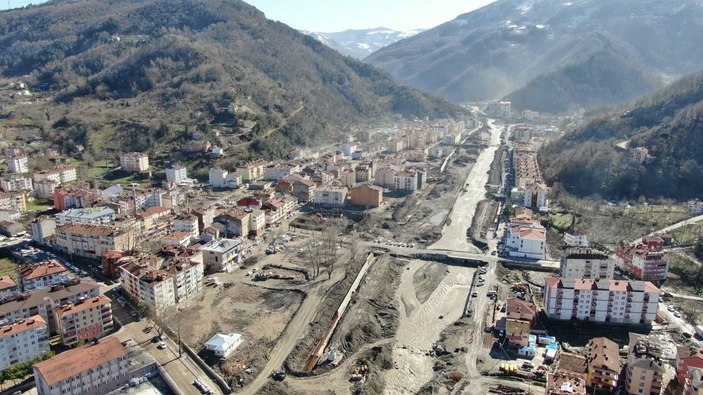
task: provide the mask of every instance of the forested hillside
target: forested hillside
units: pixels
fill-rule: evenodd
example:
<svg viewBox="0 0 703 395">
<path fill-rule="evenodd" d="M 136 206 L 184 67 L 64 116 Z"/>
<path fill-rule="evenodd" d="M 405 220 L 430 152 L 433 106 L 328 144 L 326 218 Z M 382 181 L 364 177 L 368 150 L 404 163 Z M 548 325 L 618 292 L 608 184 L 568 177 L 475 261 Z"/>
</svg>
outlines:
<svg viewBox="0 0 703 395">
<path fill-rule="evenodd" d="M 682 79 L 649 97 L 593 120 L 584 127 L 569 132 L 560 139 L 544 146 L 540 152 L 539 157 L 545 176 L 549 182 L 557 183 L 567 191 L 582 196 L 597 194 L 605 198 L 667 197 L 683 200 L 703 197 L 703 73 L 698 73 Z M 638 147 L 645 147 L 651 157 L 642 164 L 633 159 L 633 150 Z M 628 149 L 624 150 L 615 145 L 620 143 L 621 148 L 626 140 Z"/>
<path fill-rule="evenodd" d="M 212 120 L 224 121 L 243 143 L 254 140 L 253 148 L 277 156 L 290 152 L 290 145 L 308 145 L 319 141 L 346 125 L 395 115 L 441 117 L 458 114 L 459 108 L 397 83 L 390 77 L 371 66 L 340 55 L 314 39 L 277 22 L 268 21 L 261 12 L 239 0 L 123 0 L 56 0 L 43 5 L 0 13 L 0 74 L 11 79 L 25 80 L 34 91 L 40 90 L 52 98 L 47 111 L 34 119 L 45 138 L 60 144 L 84 144 L 90 154 L 101 156 L 125 149 L 144 150 L 185 136 L 197 128 L 206 133 Z M 26 110 L 23 116 L 33 115 Z"/>
</svg>

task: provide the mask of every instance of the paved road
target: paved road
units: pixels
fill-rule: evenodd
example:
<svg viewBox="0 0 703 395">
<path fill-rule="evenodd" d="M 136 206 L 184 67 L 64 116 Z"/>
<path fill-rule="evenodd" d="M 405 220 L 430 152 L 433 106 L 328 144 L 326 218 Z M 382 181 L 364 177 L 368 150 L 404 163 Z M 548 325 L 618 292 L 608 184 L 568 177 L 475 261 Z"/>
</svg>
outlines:
<svg viewBox="0 0 703 395">
<path fill-rule="evenodd" d="M 276 370 L 281 369 L 285 360 L 292 351 L 301 337 L 306 335 L 313 320 L 326 296 L 326 292 L 336 283 L 342 280 L 344 276 L 344 271 L 338 269 L 333 272 L 331 279 L 319 282 L 307 295 L 300 307 L 271 351 L 267 363 L 251 384 L 244 388 L 240 393 L 255 395 L 267 382 L 271 374 Z"/>
<path fill-rule="evenodd" d="M 648 234 L 647 236 L 652 236 L 658 233 L 667 233 L 671 231 L 687 225 L 694 224 L 703 221 L 703 215 L 698 215 L 700 216 L 693 217 L 689 219 L 682 221 L 661 229 L 655 231 Z"/>
</svg>

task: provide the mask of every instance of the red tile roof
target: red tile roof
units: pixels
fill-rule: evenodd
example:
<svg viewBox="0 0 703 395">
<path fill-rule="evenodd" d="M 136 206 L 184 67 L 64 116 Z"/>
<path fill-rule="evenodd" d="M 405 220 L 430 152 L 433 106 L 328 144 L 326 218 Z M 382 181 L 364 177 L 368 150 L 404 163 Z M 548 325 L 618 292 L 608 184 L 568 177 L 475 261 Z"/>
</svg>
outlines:
<svg viewBox="0 0 703 395">
<path fill-rule="evenodd" d="M 41 262 L 40 262 L 41 263 L 23 265 L 19 267 L 19 272 L 20 276 L 26 280 L 31 280 L 59 273 L 67 272 L 67 269 L 57 261 L 53 259 Z"/>
<path fill-rule="evenodd" d="M 67 379 L 78 375 L 92 368 L 94 368 L 119 358 L 127 356 L 127 350 L 116 337 L 108 337 L 100 340 L 97 344 L 91 343 L 75 349 L 64 352 L 48 360 L 35 364 L 34 367 L 39 373 L 45 382 L 50 386 L 61 382 Z"/>
<path fill-rule="evenodd" d="M 26 319 L 21 319 L 10 324 L 5 325 L 0 327 L 0 339 L 4 338 L 29 330 L 38 328 L 46 325 L 46 322 L 40 315 L 36 315 Z"/>
<path fill-rule="evenodd" d="M 111 299 L 104 295 L 99 295 L 99 296 L 90 298 L 78 303 L 74 304 L 67 304 L 59 307 L 55 309 L 55 311 L 59 317 L 62 317 L 82 311 L 90 309 L 97 306 L 109 305 L 111 303 Z"/>
<path fill-rule="evenodd" d="M 17 284 L 11 275 L 8 274 L 0 276 L 0 290 L 4 290 L 10 288 L 17 287 Z"/>
</svg>

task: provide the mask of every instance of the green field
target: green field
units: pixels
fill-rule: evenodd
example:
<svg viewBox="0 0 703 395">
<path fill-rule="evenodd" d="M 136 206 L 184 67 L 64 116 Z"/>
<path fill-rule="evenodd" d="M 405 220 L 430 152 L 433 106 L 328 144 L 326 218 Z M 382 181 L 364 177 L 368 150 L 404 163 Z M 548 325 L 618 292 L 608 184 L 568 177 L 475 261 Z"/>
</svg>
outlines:
<svg viewBox="0 0 703 395">
<path fill-rule="evenodd" d="M 550 214 L 549 219 L 551 226 L 556 229 L 563 231 L 568 230 L 571 225 L 572 221 L 572 215 L 568 214 Z"/>
<path fill-rule="evenodd" d="M 7 258 L 0 258 L 0 275 L 10 274 L 15 272 L 17 266 L 11 259 Z"/>
<path fill-rule="evenodd" d="M 53 208 L 53 201 L 49 199 L 35 199 L 27 204 L 27 211 L 32 212 L 40 212 L 48 210 Z"/>
</svg>

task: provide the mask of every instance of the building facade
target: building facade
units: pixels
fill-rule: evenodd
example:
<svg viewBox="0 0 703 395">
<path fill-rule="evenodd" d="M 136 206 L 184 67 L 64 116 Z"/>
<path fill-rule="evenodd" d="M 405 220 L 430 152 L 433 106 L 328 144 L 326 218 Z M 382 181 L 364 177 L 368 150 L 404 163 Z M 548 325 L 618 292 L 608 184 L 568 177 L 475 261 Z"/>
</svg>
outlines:
<svg viewBox="0 0 703 395">
<path fill-rule="evenodd" d="M 615 261 L 606 254 L 595 249 L 587 248 L 570 248 L 563 251 L 560 260 L 560 275 L 562 278 L 581 279 L 612 279 L 614 274 L 615 265 Z"/>
<path fill-rule="evenodd" d="M 52 259 L 43 262 L 27 264 L 18 267 L 18 275 L 20 286 L 23 291 L 32 291 L 38 289 L 45 288 L 66 283 L 69 281 L 68 274 L 68 270 L 60 263 L 56 260 Z"/>
<path fill-rule="evenodd" d="M 104 295 L 100 295 L 92 298 L 81 299 L 75 303 L 64 304 L 54 310 L 55 320 L 57 324 L 57 330 L 64 345 L 71 346 L 75 344 L 80 340 L 88 341 L 102 337 L 113 329 L 113 319 L 110 299 Z"/>
<path fill-rule="evenodd" d="M 545 313 L 550 319 L 565 320 L 573 319 L 600 322 L 649 325 L 656 318 L 659 296 L 659 289 L 649 282 L 634 281 L 575 279 L 554 278 L 548 277 L 545 281 L 544 295 L 545 301 Z"/>
<path fill-rule="evenodd" d="M 129 172 L 144 172 L 149 170 L 149 158 L 147 154 L 138 152 L 131 152 L 120 155 L 120 165 L 123 170 Z"/>
<path fill-rule="evenodd" d="M 220 239 L 218 240 L 213 240 L 201 247 L 201 250 L 203 254 L 203 262 L 209 271 L 214 272 L 228 272 L 234 269 L 241 260 L 241 241 L 229 239 Z"/>
<path fill-rule="evenodd" d="M 56 247 L 66 253 L 93 259 L 100 259 L 104 251 L 110 250 L 125 251 L 133 248 L 135 244 L 134 235 L 129 231 L 124 232 L 110 226 L 89 225 L 79 224 L 70 224 L 56 228 Z"/>
<path fill-rule="evenodd" d="M 47 323 L 41 316 L 37 315 L 24 319 L 20 319 L 14 322 L 0 326 L 0 370 L 4 370 L 18 363 L 27 362 L 43 356 L 50 351 L 48 340 L 49 334 Z"/>
</svg>

